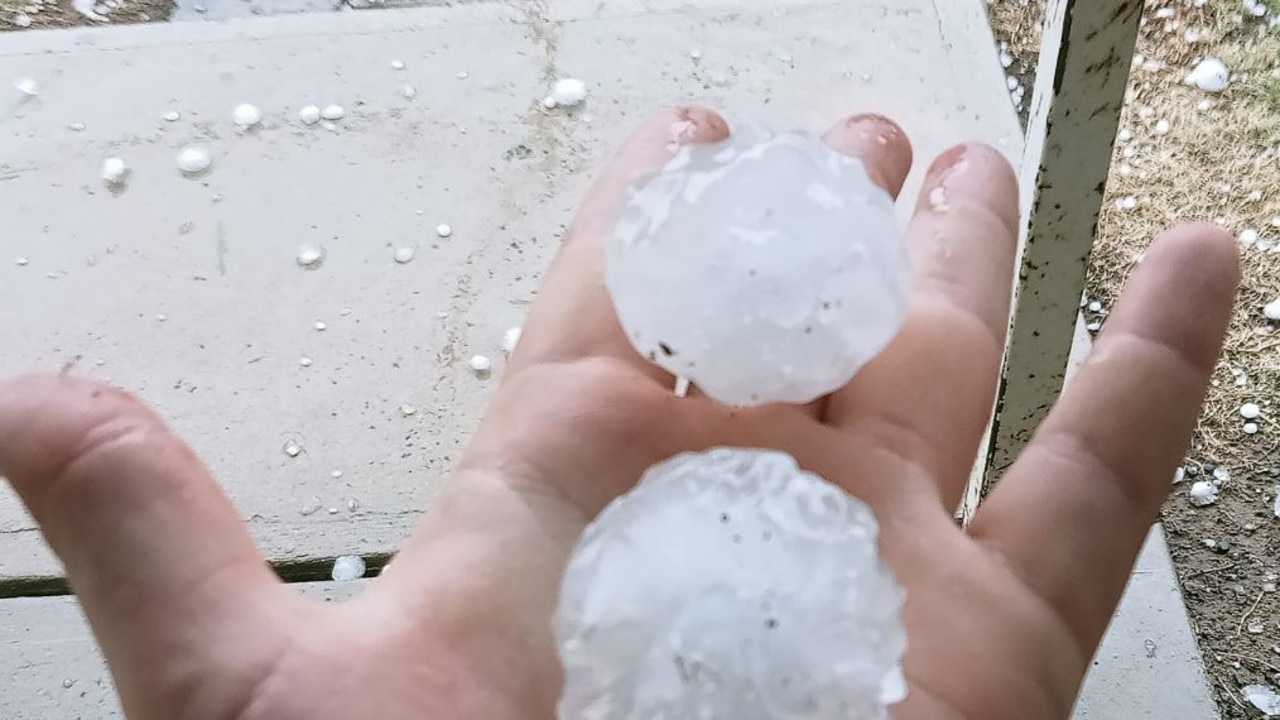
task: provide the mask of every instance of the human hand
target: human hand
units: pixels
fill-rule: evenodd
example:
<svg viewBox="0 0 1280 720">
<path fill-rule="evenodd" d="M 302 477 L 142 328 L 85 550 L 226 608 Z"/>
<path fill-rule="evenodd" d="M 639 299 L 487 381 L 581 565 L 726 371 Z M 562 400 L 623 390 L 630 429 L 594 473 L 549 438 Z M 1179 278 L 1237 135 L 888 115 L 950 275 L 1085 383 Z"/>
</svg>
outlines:
<svg viewBox="0 0 1280 720">
<path fill-rule="evenodd" d="M 0 386 L 0 473 L 10 479 L 62 561 L 113 672 L 127 714 L 135 720 L 529 719 L 553 717 L 561 682 L 549 622 L 567 555 L 586 523 L 651 465 L 681 451 L 723 445 L 780 449 L 870 504 L 881 523 L 881 551 L 906 589 L 908 698 L 893 711 L 899 720 L 1065 718 L 1188 439 L 1233 301 L 1237 273 L 1233 242 L 1210 226 L 1183 226 L 1156 242 L 1136 271 L 1091 355 L 1034 439 L 964 531 L 952 521 L 994 397 L 1004 338 L 1018 218 L 1014 174 L 997 151 L 976 144 L 952 149 L 935 161 L 906 237 L 916 276 L 907 324 L 889 347 L 837 393 L 805 406 L 723 407 L 700 395 L 673 397 L 671 376 L 637 356 L 620 330 L 602 281 L 602 243 L 630 182 L 666 163 L 674 131 L 682 142 L 711 142 L 729 132 L 715 113 L 695 108 L 661 115 L 643 126 L 603 172 L 544 281 L 520 343 L 461 464 L 386 574 L 341 606 L 313 603 L 278 581 L 255 549 L 234 509 L 191 452 L 149 411 L 120 391 L 69 376 L 25 378 Z M 911 147 L 902 132 L 882 117 L 864 116 L 839 123 L 825 137 L 835 148 L 863 159 L 874 180 L 896 195 L 911 165 Z M 942 212 L 926 202 L 930 189 L 944 184 L 950 206 Z"/>
</svg>

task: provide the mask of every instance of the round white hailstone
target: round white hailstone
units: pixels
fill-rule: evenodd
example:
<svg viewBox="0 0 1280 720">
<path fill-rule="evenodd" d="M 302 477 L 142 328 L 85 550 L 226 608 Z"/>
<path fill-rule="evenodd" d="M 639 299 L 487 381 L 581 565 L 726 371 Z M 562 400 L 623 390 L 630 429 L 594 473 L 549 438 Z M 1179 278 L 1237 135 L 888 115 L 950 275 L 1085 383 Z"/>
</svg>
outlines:
<svg viewBox="0 0 1280 720">
<path fill-rule="evenodd" d="M 888 718 L 887 705 L 901 701 L 906 692 L 900 665 L 907 641 L 900 616 L 903 594 L 877 550 L 877 523 L 869 507 L 836 486 L 799 468 L 789 455 L 775 451 L 719 448 L 701 453 L 685 453 L 651 467 L 632 491 L 612 502 L 581 535 L 566 568 L 553 626 L 566 680 L 558 715 L 561 720 L 672 718 L 733 718 L 739 720 L 850 718 L 872 720 Z"/>
<path fill-rule="evenodd" d="M 557 106 L 557 102 L 552 96 L 548 96 L 543 99 L 542 104 L 544 108 L 549 109 L 553 109 Z"/>
<path fill-rule="evenodd" d="M 606 248 L 606 282 L 625 332 L 638 351 L 679 378 L 686 377 L 717 401 L 733 405 L 810 401 L 842 386 L 896 334 L 905 317 L 908 268 L 889 195 L 870 179 L 861 161 L 835 151 L 819 140 L 799 133 L 770 134 L 748 126 L 721 143 L 684 145 L 663 171 L 634 191 Z"/>
<path fill-rule="evenodd" d="M 14 25 L 20 28 L 28 28 L 32 23 L 32 18 L 25 13 L 18 13 L 13 20 Z"/>
<path fill-rule="evenodd" d="M 298 113 L 299 120 L 307 125 L 313 125 L 320 121 L 321 117 L 321 111 L 319 107 L 315 105 L 308 105 L 301 108 Z"/>
<path fill-rule="evenodd" d="M 502 343 L 502 347 L 505 353 L 509 355 L 512 353 L 518 344 L 522 334 L 522 326 L 516 326 L 510 328 L 504 332 Z"/>
<path fill-rule="evenodd" d="M 307 270 L 314 270 L 319 268 L 323 263 L 327 254 L 325 250 L 322 246 L 314 245 L 307 245 L 300 248 L 296 258 L 297 264 Z"/>
<path fill-rule="evenodd" d="M 35 79 L 28 77 L 24 77 L 14 81 L 14 87 L 23 94 L 29 97 L 33 97 L 39 94 L 41 89 L 39 84 Z"/>
<path fill-rule="evenodd" d="M 1229 480 L 1230 478 L 1230 471 L 1220 465 L 1215 467 L 1212 473 L 1216 486 Z"/>
<path fill-rule="evenodd" d="M 1207 92 L 1222 92 L 1230 85 L 1230 71 L 1223 61 L 1215 57 L 1207 57 L 1198 64 L 1186 77 L 1185 82 Z"/>
<path fill-rule="evenodd" d="M 406 83 L 401 85 L 401 93 L 405 99 L 412 99 L 416 97 L 417 92 L 415 87 L 410 84 Z"/>
<path fill-rule="evenodd" d="M 586 99 L 588 91 L 585 82 L 576 78 L 563 78 L 554 84 L 550 97 L 558 107 L 573 107 L 580 104 Z"/>
<path fill-rule="evenodd" d="M 178 168 L 185 174 L 192 175 L 200 173 L 208 169 L 213 161 L 209 152 L 203 147 L 193 145 L 180 150 L 176 160 Z"/>
<path fill-rule="evenodd" d="M 1088 303 L 1087 308 L 1090 311 L 1095 313 L 1099 312 L 1104 308 L 1101 302 L 1095 300 Z"/>
<path fill-rule="evenodd" d="M 403 417 L 410 417 L 417 414 L 417 408 L 410 404 L 406 403 L 399 406 L 399 411 Z"/>
<path fill-rule="evenodd" d="M 397 59 L 391 61 L 390 65 L 393 70 L 402 70 L 406 67 L 403 61 Z"/>
<path fill-rule="evenodd" d="M 320 117 L 325 120 L 334 121 L 341 119 L 345 116 L 345 110 L 341 105 L 331 104 L 320 110 Z"/>
<path fill-rule="evenodd" d="M 335 559 L 331 574 L 332 580 L 339 582 L 344 582 L 356 580 L 363 577 L 366 571 L 366 565 L 364 559 L 358 556 L 341 556 Z"/>
<path fill-rule="evenodd" d="M 492 362 L 487 356 L 481 355 L 475 355 L 469 359 L 469 366 L 474 373 L 480 376 L 488 374 L 492 368 Z"/>
<path fill-rule="evenodd" d="M 1275 321 L 1280 321 L 1280 297 L 1277 298 L 1263 307 L 1263 314 L 1267 319 Z"/>
<path fill-rule="evenodd" d="M 1251 420 L 1258 418 L 1261 414 L 1261 410 L 1259 405 L 1255 403 L 1246 403 L 1239 407 L 1239 413 L 1244 419 Z"/>
<path fill-rule="evenodd" d="M 263 116 L 261 111 L 257 106 L 247 103 L 242 103 L 235 107 L 233 113 L 233 120 L 236 125 L 246 128 L 254 126 L 261 122 Z"/>
<path fill-rule="evenodd" d="M 81 122 L 73 122 L 68 125 L 68 127 L 70 130 L 78 132 L 82 131 L 86 129 L 86 125 Z"/>
<path fill-rule="evenodd" d="M 469 72 L 465 71 L 458 71 L 456 74 L 456 78 L 460 80 L 466 80 L 469 76 Z"/>
<path fill-rule="evenodd" d="M 1171 123 L 1165 119 L 1161 119 L 1156 123 L 1155 130 L 1155 134 L 1161 136 L 1167 135 L 1171 130 Z"/>
<path fill-rule="evenodd" d="M 313 360 L 309 357 L 305 357 L 300 358 L 299 363 L 302 367 L 309 367 L 313 364 Z"/>
<path fill-rule="evenodd" d="M 1246 434 L 1251 435 L 1255 434 L 1259 431 L 1259 427 L 1257 423 L 1250 422 L 1244 424 L 1243 428 L 1243 432 Z"/>
<path fill-rule="evenodd" d="M 393 256 L 395 263 L 404 264 L 411 262 L 414 258 L 416 254 L 415 248 L 408 246 L 396 248 Z"/>
<path fill-rule="evenodd" d="M 1192 484 L 1189 494 L 1190 502 L 1197 507 L 1202 507 L 1212 504 L 1217 501 L 1218 493 L 1218 488 L 1211 482 L 1202 480 Z"/>
<path fill-rule="evenodd" d="M 128 176 L 129 170 L 124 160 L 118 157 L 110 157 L 103 160 L 101 175 L 102 179 L 109 185 L 114 186 L 118 186 L 123 184 Z"/>
<path fill-rule="evenodd" d="M 1260 236 L 1259 231 L 1251 228 L 1247 228 L 1241 232 L 1238 239 L 1240 243 L 1247 247 L 1251 246 L 1257 242 Z"/>
<path fill-rule="evenodd" d="M 453 234 L 453 230 L 449 224 L 441 224 L 437 225 L 436 230 L 437 235 L 441 238 L 448 238 Z"/>
<path fill-rule="evenodd" d="M 327 323 L 320 321 L 315 321 L 313 324 L 313 328 L 317 331 L 323 331 L 327 330 Z"/>
</svg>

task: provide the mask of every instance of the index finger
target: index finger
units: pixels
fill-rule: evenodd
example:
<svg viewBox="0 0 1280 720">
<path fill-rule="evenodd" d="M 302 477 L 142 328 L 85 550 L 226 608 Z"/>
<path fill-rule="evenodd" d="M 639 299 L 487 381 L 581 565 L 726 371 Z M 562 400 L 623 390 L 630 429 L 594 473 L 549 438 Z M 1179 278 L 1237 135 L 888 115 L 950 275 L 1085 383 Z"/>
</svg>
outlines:
<svg viewBox="0 0 1280 720">
<path fill-rule="evenodd" d="M 1055 609 L 1087 649 L 1096 645 L 1119 599 L 1144 538 L 1168 490 L 1175 466 L 1186 449 L 1226 330 L 1236 292 L 1239 272 L 1234 241 L 1212 225 L 1181 226 L 1154 244 L 1128 284 L 1096 346 L 1024 452 L 979 511 L 969 529 L 972 536 L 1003 556 L 1023 581 Z"/>
</svg>

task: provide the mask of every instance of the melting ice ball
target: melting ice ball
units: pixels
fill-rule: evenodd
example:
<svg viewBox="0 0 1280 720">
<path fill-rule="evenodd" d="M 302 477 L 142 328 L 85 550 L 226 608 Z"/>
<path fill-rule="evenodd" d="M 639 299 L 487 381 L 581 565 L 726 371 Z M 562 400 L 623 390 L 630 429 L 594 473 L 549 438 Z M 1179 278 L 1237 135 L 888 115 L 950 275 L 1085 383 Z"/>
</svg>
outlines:
<svg viewBox="0 0 1280 720">
<path fill-rule="evenodd" d="M 567 681 L 559 706 L 559 720 L 649 720 L 654 718 L 760 720 L 877 720 L 888 717 L 887 705 L 900 701 L 907 693 L 900 665 L 906 642 L 900 614 L 903 594 L 876 550 L 876 521 L 867 505 L 817 476 L 799 469 L 791 456 L 773 451 L 723 448 L 677 456 L 649 469 L 634 490 L 613 502 L 583 533 L 569 561 L 553 626 Z"/>
<path fill-rule="evenodd" d="M 908 269 L 889 194 L 871 181 L 861 161 L 833 150 L 820 140 L 800 133 L 773 134 L 749 128 L 720 143 L 684 145 L 663 171 L 636 189 L 621 214 L 606 252 L 606 281 L 624 330 L 638 351 L 673 374 L 691 379 L 713 399 L 732 405 L 756 405 L 771 402 L 806 402 L 843 386 L 859 368 L 885 347 L 905 319 Z"/>
</svg>

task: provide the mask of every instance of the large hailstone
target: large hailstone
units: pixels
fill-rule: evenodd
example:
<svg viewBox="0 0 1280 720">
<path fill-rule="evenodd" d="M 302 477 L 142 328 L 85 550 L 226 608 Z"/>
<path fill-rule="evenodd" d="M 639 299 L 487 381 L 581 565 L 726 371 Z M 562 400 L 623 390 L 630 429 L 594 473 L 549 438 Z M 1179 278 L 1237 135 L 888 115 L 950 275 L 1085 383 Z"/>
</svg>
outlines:
<svg viewBox="0 0 1280 720">
<path fill-rule="evenodd" d="M 903 594 L 876 549 L 877 524 L 868 506 L 817 476 L 800 470 L 789 455 L 772 451 L 723 448 L 681 455 L 650 468 L 633 491 L 614 501 L 584 532 L 569 561 L 553 626 L 567 682 L 559 706 L 559 720 L 725 720 L 878 720 L 889 717 L 886 706 L 902 699 L 907 692 L 900 665 L 906 642 L 900 615 Z"/>
<path fill-rule="evenodd" d="M 798 133 L 772 134 L 748 128 L 721 143 L 684 145 L 661 173 L 636 189 L 623 211 L 607 249 L 606 281 L 624 330 L 638 351 L 675 375 L 692 379 L 710 397 L 730 405 L 756 405 L 771 402 L 806 402 L 840 388 L 864 364 L 886 346 L 905 318 L 908 269 L 889 194 L 871 181 L 861 160 L 836 152 L 820 140 Z"/>
</svg>

